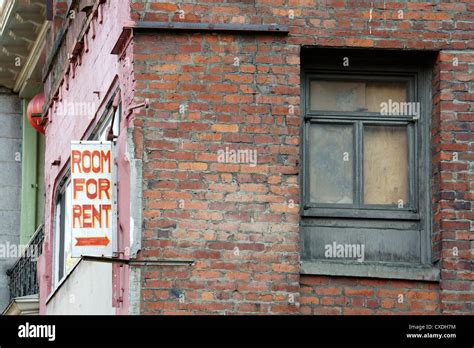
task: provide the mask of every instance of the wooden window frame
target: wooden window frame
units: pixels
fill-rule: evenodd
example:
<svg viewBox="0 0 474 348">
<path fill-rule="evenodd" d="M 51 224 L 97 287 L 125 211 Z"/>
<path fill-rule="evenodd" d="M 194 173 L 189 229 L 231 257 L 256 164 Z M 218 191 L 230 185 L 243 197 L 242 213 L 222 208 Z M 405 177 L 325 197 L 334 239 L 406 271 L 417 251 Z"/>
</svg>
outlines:
<svg viewBox="0 0 474 348">
<path fill-rule="evenodd" d="M 386 73 L 374 75 L 370 75 L 358 73 L 351 74 L 332 71 L 328 72 L 316 71 L 305 74 L 305 112 L 304 117 L 305 121 L 303 143 L 303 216 L 352 217 L 380 218 L 391 219 L 395 218 L 402 219 L 416 220 L 420 218 L 418 211 L 418 169 L 412 164 L 416 163 L 419 145 L 418 128 L 418 121 L 411 116 L 382 116 L 378 113 L 370 112 L 316 111 L 310 110 L 310 83 L 315 80 L 338 81 L 406 81 L 408 85 L 408 102 L 417 101 L 416 84 L 416 74 L 412 73 L 404 74 L 390 74 Z M 408 134 L 408 172 L 409 206 L 401 208 L 384 205 L 368 205 L 362 203 L 363 189 L 363 177 L 362 173 L 363 159 L 363 126 L 367 125 L 398 125 L 407 126 Z M 334 204 L 312 203 L 309 198 L 309 182 L 307 173 L 309 173 L 310 153 L 307 149 L 309 142 L 309 127 L 308 123 L 339 124 L 354 124 L 354 150 L 358 159 L 354 163 L 355 167 L 354 176 L 354 200 L 359 199 L 352 204 Z"/>
<path fill-rule="evenodd" d="M 108 132 L 113 116 L 113 101 L 115 96 L 115 92 L 108 102 L 102 114 L 97 123 L 92 130 L 87 138 L 90 140 L 107 141 L 107 136 Z M 115 116 L 113 126 L 114 134 L 117 138 L 120 134 L 120 132 L 122 117 L 121 118 L 122 111 L 122 106 L 120 102 L 115 112 Z M 115 138 L 113 141 L 114 145 L 117 141 Z"/>
<path fill-rule="evenodd" d="M 68 269 L 66 263 L 66 249 L 68 246 L 66 243 L 66 228 L 65 223 L 66 209 L 71 202 L 65 200 L 62 205 L 61 202 L 66 196 L 66 192 L 71 184 L 71 174 L 69 168 L 59 182 L 58 187 L 56 191 L 54 203 L 54 210 L 53 237 L 54 241 L 53 254 L 53 289 L 57 289 L 73 270 L 75 266 L 73 266 Z"/>
<path fill-rule="evenodd" d="M 420 263 L 406 263 L 378 262 L 360 264 L 353 262 L 326 261 L 321 259 L 302 259 L 301 274 L 312 274 L 373 277 L 404 279 L 424 279 L 435 280 L 439 279 L 439 268 L 433 266 L 431 257 L 432 251 L 431 231 L 432 225 L 431 198 L 431 83 L 431 70 L 429 66 L 389 64 L 360 65 L 356 68 L 334 68 L 334 63 L 318 64 L 303 64 L 301 81 L 302 109 L 302 124 L 301 135 L 302 139 L 300 184 L 302 188 L 301 193 L 301 206 L 302 226 L 310 227 L 319 219 L 325 221 L 341 221 L 341 226 L 346 226 L 353 221 L 361 220 L 357 225 L 371 224 L 383 226 L 385 220 L 388 225 L 392 221 L 405 221 L 407 225 L 411 223 L 419 222 L 421 227 L 421 240 Z M 408 143 L 409 161 L 409 195 L 411 206 L 406 208 L 368 207 L 349 208 L 326 204 L 316 204 L 309 201 L 309 146 L 308 130 L 313 122 L 332 123 L 351 122 L 362 119 L 361 124 L 354 123 L 356 130 L 360 132 L 363 122 L 382 124 L 407 124 L 409 129 Z M 406 102 L 420 102 L 421 115 L 415 121 L 413 116 L 386 116 L 371 112 L 316 111 L 310 109 L 310 81 L 319 79 L 340 80 L 366 80 L 394 82 L 398 79 L 409 81 Z M 360 158 L 355 180 L 361 181 L 360 168 L 363 164 L 363 158 Z M 362 143 L 355 146 L 359 156 L 362 152 Z M 359 136 L 359 141 L 363 143 L 363 137 Z M 301 240 L 302 248 L 305 240 Z M 358 190 L 364 189 L 359 185 Z"/>
</svg>

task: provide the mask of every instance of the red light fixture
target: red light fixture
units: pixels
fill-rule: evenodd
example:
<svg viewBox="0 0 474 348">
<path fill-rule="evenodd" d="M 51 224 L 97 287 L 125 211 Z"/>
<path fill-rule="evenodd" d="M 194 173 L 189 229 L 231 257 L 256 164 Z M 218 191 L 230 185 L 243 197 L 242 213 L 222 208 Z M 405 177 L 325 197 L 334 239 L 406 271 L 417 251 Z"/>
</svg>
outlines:
<svg viewBox="0 0 474 348">
<path fill-rule="evenodd" d="M 39 133 L 44 134 L 45 132 L 44 126 L 41 125 L 42 119 L 42 111 L 44 103 L 44 93 L 39 93 L 31 99 L 28 105 L 27 110 L 27 117 L 32 127 L 36 129 Z"/>
</svg>

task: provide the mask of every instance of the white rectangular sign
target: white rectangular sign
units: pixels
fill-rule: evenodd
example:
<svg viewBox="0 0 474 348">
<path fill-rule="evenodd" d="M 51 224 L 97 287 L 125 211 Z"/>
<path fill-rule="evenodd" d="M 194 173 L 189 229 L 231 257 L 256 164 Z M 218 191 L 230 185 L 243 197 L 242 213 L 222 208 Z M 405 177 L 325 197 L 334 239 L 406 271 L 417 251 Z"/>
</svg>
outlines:
<svg viewBox="0 0 474 348">
<path fill-rule="evenodd" d="M 89 141 L 85 142 L 72 142 L 71 147 L 71 160 L 72 210 L 71 214 L 72 232 L 72 257 L 91 256 L 102 256 L 111 257 L 113 253 L 113 241 L 115 233 L 115 217 L 113 170 L 114 166 L 113 159 L 112 142 L 107 142 Z"/>
</svg>

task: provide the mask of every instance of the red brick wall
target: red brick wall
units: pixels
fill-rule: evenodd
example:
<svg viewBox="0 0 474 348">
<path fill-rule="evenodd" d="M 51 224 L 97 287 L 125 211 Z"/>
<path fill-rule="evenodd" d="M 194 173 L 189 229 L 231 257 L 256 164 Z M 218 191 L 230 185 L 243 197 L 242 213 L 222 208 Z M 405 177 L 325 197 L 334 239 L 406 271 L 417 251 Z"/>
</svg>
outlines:
<svg viewBox="0 0 474 348">
<path fill-rule="evenodd" d="M 471 211 L 474 197 L 474 122 L 474 97 L 472 93 L 474 85 L 474 52 L 453 51 L 440 54 L 440 121 L 439 132 L 441 140 L 438 148 L 441 160 L 439 164 L 440 176 L 440 203 L 439 208 L 441 236 L 441 308 L 444 313 L 473 313 L 472 305 L 474 298 L 473 285 L 474 275 L 472 265 L 473 257 L 472 248 L 474 233 L 474 213 Z"/>
<path fill-rule="evenodd" d="M 419 282 L 399 280 L 366 279 L 362 278 L 317 276 L 301 276 L 301 294 L 300 301 L 302 314 L 314 314 L 321 315 L 325 314 L 334 315 L 345 314 L 343 315 L 398 314 L 416 315 L 433 314 L 439 314 L 439 284 L 435 282 Z"/>
<path fill-rule="evenodd" d="M 151 98 L 151 109 L 138 115 L 139 130 L 136 135 L 143 150 L 144 168 L 144 212 L 143 257 L 193 258 L 198 261 L 193 268 L 180 267 L 147 271 L 143 277 L 142 313 L 223 313 L 294 313 L 313 314 L 472 313 L 472 260 L 471 203 L 473 199 L 472 146 L 472 82 L 474 78 L 474 5 L 470 1 L 444 2 L 438 4 L 377 1 L 371 11 L 371 1 L 257 0 L 237 2 L 186 1 L 182 4 L 134 2 L 132 6 L 134 19 L 223 23 L 273 23 L 290 25 L 290 36 L 163 33 L 135 34 L 136 98 Z M 426 282 L 336 277 L 299 276 L 298 185 L 300 65 L 299 56 L 301 45 L 341 47 L 441 50 L 433 75 L 433 231 L 434 259 L 441 258 L 441 282 Z M 217 163 L 217 151 L 226 147 L 258 150 L 258 166 Z M 178 112 L 181 104 L 188 105 L 185 113 Z M 451 161 L 453 152 L 458 152 L 458 162 Z M 289 105 L 295 106 L 294 115 L 289 112 Z M 452 58 L 458 58 L 458 65 L 452 65 Z M 184 300 L 179 301 L 180 293 L 185 293 Z M 460 252 L 453 255 L 455 245 Z"/>
<path fill-rule="evenodd" d="M 142 257 L 196 259 L 196 267 L 156 270 L 144 273 L 143 308 L 144 313 L 175 312 L 243 312 L 282 313 L 295 311 L 299 289 L 298 206 L 289 202 L 298 200 L 297 171 L 299 120 L 297 116 L 287 117 L 288 103 L 299 104 L 298 47 L 286 45 L 284 39 L 205 35 L 140 35 L 135 38 L 135 74 L 137 81 L 138 97 L 150 98 L 151 108 L 145 116 L 136 118 L 143 122 L 145 211 Z M 257 151 L 258 163 L 218 163 L 218 151 L 226 148 Z M 179 303 L 178 298 L 170 292 L 171 287 L 185 294 L 184 303 Z M 185 112 L 179 113 L 180 105 L 188 105 Z M 239 66 L 234 66 L 235 58 L 239 59 Z"/>
</svg>

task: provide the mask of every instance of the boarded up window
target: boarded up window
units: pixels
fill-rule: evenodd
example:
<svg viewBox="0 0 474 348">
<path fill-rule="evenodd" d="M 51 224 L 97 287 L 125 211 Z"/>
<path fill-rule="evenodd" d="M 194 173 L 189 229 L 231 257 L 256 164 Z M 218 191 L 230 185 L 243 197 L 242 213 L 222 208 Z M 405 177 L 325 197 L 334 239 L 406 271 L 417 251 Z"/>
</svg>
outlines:
<svg viewBox="0 0 474 348">
<path fill-rule="evenodd" d="M 420 271 L 420 265 L 429 266 L 433 260 L 429 252 L 429 243 L 432 239 L 430 196 L 430 127 L 431 67 L 415 67 L 411 58 L 405 61 L 411 67 L 404 72 L 398 56 L 393 66 L 385 65 L 386 58 L 395 55 L 373 51 L 323 50 L 308 48 L 302 56 L 303 71 L 302 78 L 305 83 L 303 141 L 301 228 L 301 269 L 303 274 L 333 274 L 382 278 L 393 273 L 398 277 L 408 276 L 415 279 L 436 279 L 434 275 L 423 272 L 421 278 L 408 268 L 408 264 L 416 265 L 416 272 Z M 340 247 L 363 247 L 363 259 L 344 255 L 336 256 L 330 251 Z M 351 57 L 351 67 L 341 67 L 341 57 Z M 372 63 L 371 56 L 378 56 Z"/>
<path fill-rule="evenodd" d="M 353 204 L 353 150 L 354 146 L 353 133 L 353 125 L 315 123 L 310 128 L 309 140 L 310 142 L 310 191 L 311 201 L 317 203 L 328 203 L 349 204 Z"/>
<path fill-rule="evenodd" d="M 310 84 L 310 107 L 321 112 L 320 118 L 326 118 L 325 111 L 342 112 L 341 116 L 349 119 L 335 123 L 311 123 L 309 131 L 309 146 L 310 175 L 309 180 L 310 202 L 318 204 L 347 204 L 360 206 L 377 205 L 395 206 L 402 209 L 409 205 L 409 167 L 407 122 L 396 125 L 370 122 L 360 115 L 350 119 L 352 112 L 374 112 L 380 115 L 383 103 L 393 105 L 399 103 L 407 104 L 408 84 L 402 81 L 370 81 L 312 80 Z M 390 122 L 395 121 L 395 116 L 389 115 Z"/>
<path fill-rule="evenodd" d="M 408 202 L 408 140 L 406 127 L 400 126 L 365 126 L 364 131 L 364 204 L 388 204 L 400 206 L 405 206 Z"/>
<path fill-rule="evenodd" d="M 344 81 L 312 81 L 310 87 L 310 100 L 311 110 L 354 112 L 375 112 L 380 113 L 381 109 L 381 103 L 398 102 L 406 102 L 407 98 L 407 86 L 405 82 L 383 81 L 352 82 Z"/>
</svg>

